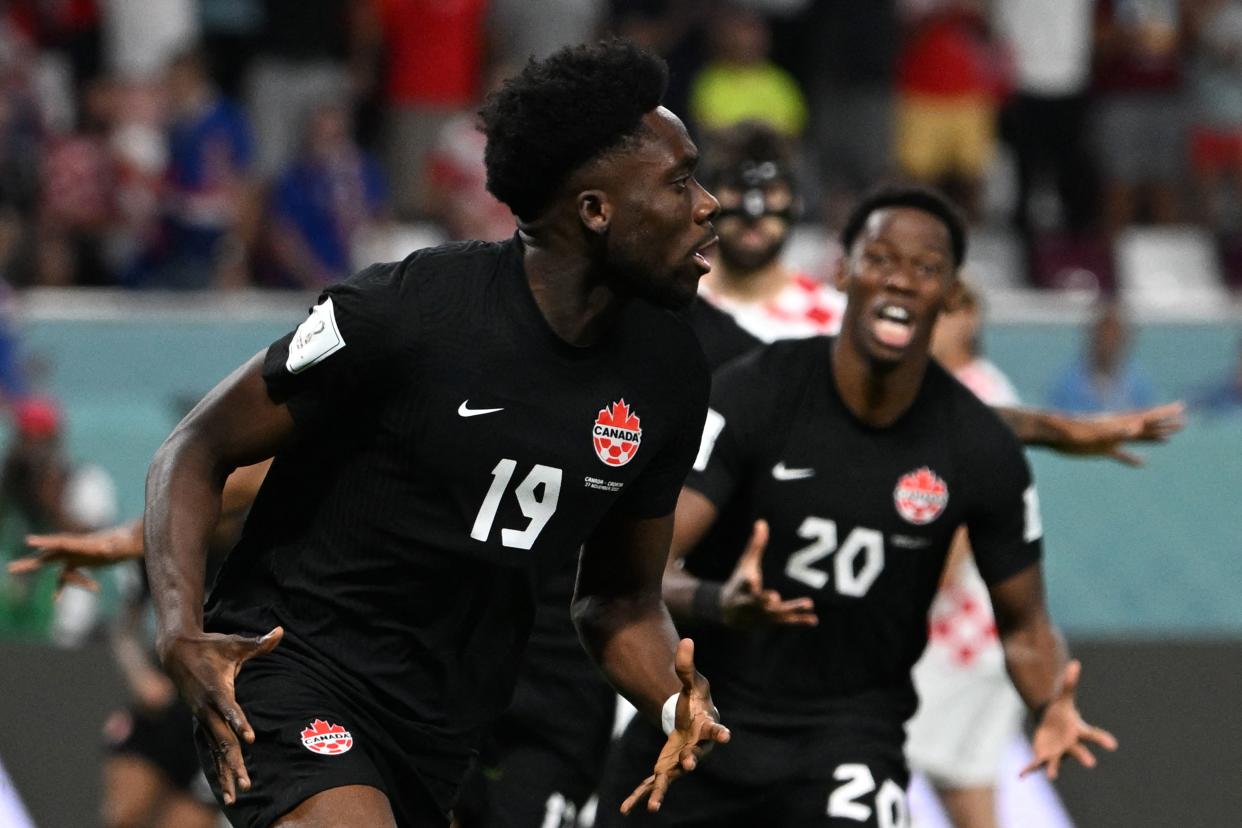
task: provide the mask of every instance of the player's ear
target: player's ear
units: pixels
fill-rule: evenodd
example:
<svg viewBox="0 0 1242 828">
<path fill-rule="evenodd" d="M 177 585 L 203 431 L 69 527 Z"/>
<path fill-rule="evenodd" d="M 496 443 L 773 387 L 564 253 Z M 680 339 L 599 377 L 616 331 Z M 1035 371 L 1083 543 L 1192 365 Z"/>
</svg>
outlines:
<svg viewBox="0 0 1242 828">
<path fill-rule="evenodd" d="M 964 284 L 958 271 L 955 269 L 950 277 L 950 284 L 947 290 L 943 307 L 943 311 L 947 313 L 954 313 L 962 308 L 966 294 Z"/>
<path fill-rule="evenodd" d="M 576 197 L 576 201 L 578 214 L 583 224 L 589 231 L 601 235 L 606 232 L 610 224 L 611 218 L 612 206 L 605 192 L 597 189 L 580 191 Z"/>
<path fill-rule="evenodd" d="M 835 259 L 831 265 L 831 269 L 829 281 L 836 289 L 842 293 L 846 292 L 848 277 L 848 251 L 843 250 Z"/>
</svg>

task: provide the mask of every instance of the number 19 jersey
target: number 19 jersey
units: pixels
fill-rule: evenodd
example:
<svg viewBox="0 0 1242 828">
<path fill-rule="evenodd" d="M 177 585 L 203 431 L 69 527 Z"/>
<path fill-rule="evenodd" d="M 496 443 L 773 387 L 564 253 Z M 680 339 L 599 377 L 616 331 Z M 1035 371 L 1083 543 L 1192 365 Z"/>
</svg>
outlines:
<svg viewBox="0 0 1242 828">
<path fill-rule="evenodd" d="M 296 441 L 279 453 L 207 604 L 207 630 L 258 633 L 281 623 L 288 634 L 275 655 L 297 659 L 350 698 L 367 699 L 446 744 L 462 745 L 507 704 L 534 617 L 536 591 L 544 575 L 564 568 L 606 513 L 655 517 L 670 513 L 699 441 L 709 376 L 689 327 L 671 313 L 636 299 L 623 307 L 601 343 L 575 348 L 554 335 L 535 302 L 524 273 L 522 244 L 516 238 L 499 244 L 463 243 L 417 252 L 401 263 L 374 266 L 325 292 L 304 323 L 267 350 L 264 376 L 270 397 L 287 405 L 296 423 Z"/>
<path fill-rule="evenodd" d="M 956 527 L 967 525 L 984 580 L 994 585 L 1038 561 L 1040 532 L 1032 478 L 1017 439 L 995 414 L 931 360 L 912 406 L 893 425 L 879 429 L 860 422 L 841 401 L 831 370 L 832 339 L 820 338 L 775 343 L 723 369 L 715 376 L 702 446 L 686 486 L 705 495 L 724 514 L 738 509 L 751 521 L 761 517 L 770 523 L 770 538 L 763 561 L 764 585 L 787 597 L 810 596 L 814 600 L 819 626 L 714 631 L 697 649 L 700 669 L 712 679 L 713 695 L 729 720 L 760 725 L 830 725 L 862 718 L 879 726 L 877 736 L 901 742 L 901 725 L 917 706 L 909 673 L 927 641 L 927 616 Z M 688 569 L 702 577 L 725 578 L 733 566 L 744 537 L 734 545 L 699 549 L 685 560 Z"/>
</svg>

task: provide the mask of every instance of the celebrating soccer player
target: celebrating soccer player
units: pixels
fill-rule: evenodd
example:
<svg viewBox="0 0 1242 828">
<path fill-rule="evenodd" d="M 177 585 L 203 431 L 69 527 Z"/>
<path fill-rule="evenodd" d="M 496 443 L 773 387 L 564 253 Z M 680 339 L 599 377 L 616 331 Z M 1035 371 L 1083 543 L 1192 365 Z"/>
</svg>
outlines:
<svg viewBox="0 0 1242 828">
<path fill-rule="evenodd" d="M 735 746 L 690 780 L 658 815 L 646 814 L 637 825 L 908 826 L 903 725 L 917 703 L 909 672 L 927 641 L 927 613 L 956 529 L 965 524 L 994 605 L 1010 677 L 1037 721 L 1034 764 L 1055 776 L 1066 755 L 1093 766 L 1089 744 L 1115 748 L 1114 737 L 1082 720 L 1073 699 L 1080 666 L 1068 660 L 1046 610 L 1043 594 L 1038 499 L 1020 444 L 999 418 L 929 357 L 932 326 L 953 296 L 966 242 L 963 221 L 943 197 L 921 189 L 886 189 L 860 202 L 843 232 L 845 255 L 837 281 L 849 299 L 839 337 L 778 342 L 717 373 L 701 449 L 678 506 L 674 557 L 691 550 L 725 514 L 762 518 L 741 561 L 721 547 L 702 546 L 666 573 L 664 595 L 675 614 L 700 624 L 698 659 L 711 667 L 714 694 L 730 717 Z M 636 756 L 659 745 L 638 721 L 626 732 L 615 767 L 622 775 L 605 779 L 600 812 L 603 826 L 624 792 L 617 780 L 635 769 Z"/>
<path fill-rule="evenodd" d="M 697 152 L 678 118 L 660 105 L 667 73 L 662 61 L 624 41 L 567 49 L 525 68 L 483 107 L 489 188 L 517 214 L 520 233 L 503 244 L 465 243 L 416 252 L 399 264 L 376 265 L 324 293 L 304 323 L 226 378 L 184 419 L 157 454 L 149 474 L 145 534 L 163 663 L 197 716 L 199 753 L 231 820 L 240 825 L 443 826 L 480 731 L 507 703 L 532 623 L 539 578 L 583 547 L 573 608 L 581 637 L 616 686 L 671 735 L 641 794 L 658 806 L 671 779 L 693 768 L 706 745 L 727 740 L 688 642 L 679 643 L 659 595 L 678 490 L 697 448 L 707 399 L 708 374 L 690 329 L 666 309 L 692 300 L 719 205 L 694 179 Z M 275 455 L 243 533 L 203 609 L 203 548 L 219 509 L 220 488 L 228 470 Z"/>
</svg>

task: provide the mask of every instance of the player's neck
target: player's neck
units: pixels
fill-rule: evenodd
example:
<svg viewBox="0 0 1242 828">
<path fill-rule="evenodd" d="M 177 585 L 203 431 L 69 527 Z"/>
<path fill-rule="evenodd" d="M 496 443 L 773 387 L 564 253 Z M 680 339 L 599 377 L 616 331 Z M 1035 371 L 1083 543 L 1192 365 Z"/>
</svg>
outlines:
<svg viewBox="0 0 1242 828">
<path fill-rule="evenodd" d="M 831 356 L 831 371 L 838 393 L 845 405 L 858 420 L 871 427 L 884 428 L 892 425 L 910 408 L 917 396 L 925 375 L 930 355 L 926 350 L 894 365 L 879 365 L 864 353 L 853 340 L 845 328 L 834 344 Z"/>
<path fill-rule="evenodd" d="M 942 349 L 932 355 L 949 373 L 955 373 L 971 364 L 975 358 L 974 354 L 967 348 L 959 349 Z"/>
<path fill-rule="evenodd" d="M 522 240 L 525 248 L 524 267 L 528 284 L 537 307 L 555 334 L 569 344 L 578 347 L 588 347 L 603 338 L 624 301 L 608 286 L 589 256 L 540 239 L 522 232 Z"/>
<path fill-rule="evenodd" d="M 765 302 L 774 299 L 793 277 L 779 258 L 756 270 L 744 272 L 730 269 L 717 257 L 710 272 L 703 277 L 702 282 L 709 292 L 722 298 L 748 304 Z"/>
</svg>

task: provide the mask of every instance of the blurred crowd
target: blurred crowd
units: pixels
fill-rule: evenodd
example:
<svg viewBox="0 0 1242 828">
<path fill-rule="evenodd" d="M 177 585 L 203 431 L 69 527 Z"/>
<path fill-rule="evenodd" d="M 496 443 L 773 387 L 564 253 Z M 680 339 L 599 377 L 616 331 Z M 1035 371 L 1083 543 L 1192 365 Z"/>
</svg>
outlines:
<svg viewBox="0 0 1242 828">
<path fill-rule="evenodd" d="M 1117 234 L 1134 223 L 1195 224 L 1210 234 L 1227 272 L 1242 272 L 1242 0 L 868 0 L 31 0 L 0 2 L 0 274 L 10 285 L 105 285 L 141 288 L 315 287 L 345 277 L 366 253 L 398 255 L 411 226 L 429 229 L 432 239 L 504 237 L 513 220 L 484 190 L 481 136 L 473 129 L 473 113 L 485 93 L 530 56 L 609 33 L 624 34 L 665 54 L 673 70 L 668 103 L 705 143 L 715 130 L 744 119 L 765 120 L 798 142 L 806 219 L 831 228 L 859 191 L 884 178 L 904 177 L 941 186 L 962 203 L 976 223 L 1012 230 L 1023 242 L 1033 284 L 1073 262 L 1106 259 Z"/>
</svg>

